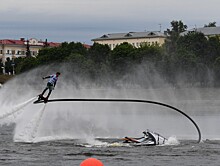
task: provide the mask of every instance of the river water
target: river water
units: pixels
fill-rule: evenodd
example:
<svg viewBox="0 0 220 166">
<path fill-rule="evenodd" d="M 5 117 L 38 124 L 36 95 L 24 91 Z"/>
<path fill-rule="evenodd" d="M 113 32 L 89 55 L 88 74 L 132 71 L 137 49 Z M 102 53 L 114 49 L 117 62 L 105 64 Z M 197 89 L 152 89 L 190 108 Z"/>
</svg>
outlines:
<svg viewBox="0 0 220 166">
<path fill-rule="evenodd" d="M 29 165 L 38 166 L 78 166 L 85 158 L 94 157 L 102 161 L 105 166 L 140 166 L 144 165 L 149 166 L 166 166 L 168 165 L 173 166 L 177 165 L 190 166 L 194 165 L 207 166 L 218 166 L 220 162 L 220 141 L 212 140 L 207 140 L 201 143 L 195 143 L 195 141 L 189 140 L 182 140 L 180 144 L 176 145 L 170 145 L 150 147 L 141 147 L 123 146 L 123 143 L 115 143 L 121 141 L 116 139 L 102 139 L 100 144 L 89 146 L 86 144 L 82 144 L 75 140 L 69 140 L 51 141 L 35 143 L 17 143 L 13 142 L 13 130 L 14 126 L 2 126 L 0 134 L 0 165 L 21 166 Z"/>
<path fill-rule="evenodd" d="M 132 89 L 126 90 L 110 89 L 106 91 L 105 89 L 85 89 L 68 91 L 69 97 L 66 91 L 57 91 L 58 95 L 53 94 L 51 98 L 71 98 L 114 98 L 141 99 L 152 100 L 166 103 L 178 108 L 190 116 L 196 122 L 200 129 L 202 136 L 202 141 L 197 143 L 198 137 L 198 133 L 195 127 L 188 119 L 177 112 L 158 106 L 148 104 L 128 103 L 83 103 L 79 102 L 73 103 L 57 103 L 37 104 L 31 103 L 37 98 L 33 96 L 38 92 L 32 92 L 28 95 L 22 97 L 15 102 L 6 102 L 0 93 L 1 103 L 0 118 L 2 126 L 0 128 L 0 165 L 38 165 L 47 166 L 52 165 L 75 166 L 79 165 L 85 158 L 94 157 L 102 161 L 105 166 L 157 166 L 178 165 L 189 166 L 196 165 L 205 166 L 209 165 L 218 166 L 220 162 L 220 128 L 219 123 L 220 115 L 219 106 L 220 94 L 219 96 L 220 89 L 211 88 L 197 89 L 193 88 L 191 89 L 166 89 L 148 90 Z M 142 131 L 148 129 L 155 131 L 171 140 L 167 145 L 150 147 L 144 146 L 135 146 L 123 144 L 121 138 L 128 136 L 142 136 Z"/>
</svg>

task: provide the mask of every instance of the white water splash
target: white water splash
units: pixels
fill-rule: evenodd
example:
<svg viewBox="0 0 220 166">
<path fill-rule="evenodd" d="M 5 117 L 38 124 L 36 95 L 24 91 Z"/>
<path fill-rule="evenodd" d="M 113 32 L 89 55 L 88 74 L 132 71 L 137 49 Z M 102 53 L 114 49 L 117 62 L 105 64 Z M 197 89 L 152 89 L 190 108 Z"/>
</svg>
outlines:
<svg viewBox="0 0 220 166">
<path fill-rule="evenodd" d="M 62 140 L 73 140 L 74 138 L 72 136 L 68 135 L 64 135 L 62 136 L 52 136 L 38 137 L 36 136 L 33 141 L 34 143 L 41 142 L 55 141 Z"/>
<path fill-rule="evenodd" d="M 17 142 L 35 142 L 35 139 L 37 135 L 38 130 L 41 120 L 43 116 L 44 110 L 45 112 L 46 105 L 43 105 L 43 106 L 37 114 L 35 115 L 34 116 L 29 122 L 26 126 L 23 127 L 21 131 L 15 133 L 14 137 L 14 141 Z"/>
<path fill-rule="evenodd" d="M 0 119 L 3 119 L 8 117 L 12 115 L 13 115 L 14 118 L 16 118 L 18 114 L 18 112 L 22 111 L 25 107 L 36 99 L 36 97 L 34 97 L 30 99 L 11 108 L 3 109 L 6 110 L 4 114 L 0 115 Z"/>
<path fill-rule="evenodd" d="M 30 98 L 39 93 L 44 87 L 44 82 L 40 79 L 42 75 L 50 74 L 54 70 L 48 66 L 45 68 L 37 69 L 15 77 L 14 79 L 6 83 L 0 92 L 0 117 L 1 121 L 10 118 L 14 119 L 16 127 L 15 132 L 15 139 L 29 124 L 34 123 L 39 125 L 33 125 L 27 134 L 34 138 L 30 141 L 65 139 L 84 139 L 84 133 L 95 137 L 103 138 L 107 137 L 112 138 L 124 137 L 126 135 L 137 135 L 147 127 L 160 133 L 166 131 L 167 137 L 174 133 L 181 139 L 192 139 L 197 138 L 197 134 L 191 123 L 184 117 L 166 108 L 158 107 L 154 105 L 150 105 L 122 103 L 82 103 L 78 102 L 72 103 L 55 103 L 47 104 L 46 113 L 41 115 L 40 110 L 42 105 L 36 105 L 30 104 L 25 107 L 25 102 L 16 108 L 12 107 L 18 103 L 25 101 L 25 99 Z M 57 85 L 56 90 L 52 93 L 51 98 L 120 98 L 143 99 L 163 102 L 179 108 L 191 116 L 201 127 L 204 139 L 219 138 L 219 129 L 218 125 L 219 119 L 219 103 L 219 95 L 220 89 L 183 89 L 164 88 L 156 89 L 114 89 L 107 87 L 100 88 L 92 85 L 87 81 L 85 85 L 79 82 L 79 88 L 76 88 L 75 79 L 69 78 L 72 76 L 64 66 L 62 76 Z M 35 116 L 43 118 L 42 120 L 30 122 Z M 91 142 L 91 144 L 97 145 L 103 143 Z M 171 139 L 171 144 L 176 141 Z M 22 141 L 27 140 L 22 137 Z M 176 124 L 174 128 L 172 124 Z M 141 75 L 141 80 L 144 78 Z"/>
<path fill-rule="evenodd" d="M 167 143 L 166 141 L 165 145 L 179 145 L 180 143 L 176 137 L 177 136 L 172 136 L 170 138 L 169 136 Z"/>
<path fill-rule="evenodd" d="M 86 139 L 86 143 L 84 144 L 80 144 L 81 146 L 90 147 L 126 147 L 124 146 L 129 147 L 131 146 L 129 144 L 125 144 L 121 142 L 115 142 L 111 143 L 98 140 L 90 138 L 91 139 Z"/>
<path fill-rule="evenodd" d="M 106 142 L 102 142 L 98 141 L 100 142 L 95 142 L 95 144 L 81 144 L 81 146 L 84 146 L 89 148 L 92 147 L 133 147 L 131 145 L 118 142 L 110 143 Z"/>
</svg>

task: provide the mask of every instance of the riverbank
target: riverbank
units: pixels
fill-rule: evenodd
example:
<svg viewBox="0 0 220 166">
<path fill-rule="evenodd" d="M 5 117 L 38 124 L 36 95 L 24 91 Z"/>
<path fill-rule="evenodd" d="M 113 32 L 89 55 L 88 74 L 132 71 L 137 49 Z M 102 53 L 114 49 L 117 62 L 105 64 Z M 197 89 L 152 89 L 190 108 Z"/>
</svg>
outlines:
<svg viewBox="0 0 220 166">
<path fill-rule="evenodd" d="M 0 75 L 0 83 L 3 84 L 9 80 L 13 77 L 15 76 L 12 75 Z"/>
</svg>

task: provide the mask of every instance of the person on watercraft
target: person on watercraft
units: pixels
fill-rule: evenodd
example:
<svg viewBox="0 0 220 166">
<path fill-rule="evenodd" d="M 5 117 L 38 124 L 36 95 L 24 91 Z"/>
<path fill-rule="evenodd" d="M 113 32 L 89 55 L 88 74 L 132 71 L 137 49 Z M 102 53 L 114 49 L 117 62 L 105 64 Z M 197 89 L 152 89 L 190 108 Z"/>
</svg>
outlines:
<svg viewBox="0 0 220 166">
<path fill-rule="evenodd" d="M 143 131 L 144 137 L 148 137 L 148 133 L 147 135 L 146 131 Z"/>
<path fill-rule="evenodd" d="M 53 91 L 56 85 L 56 83 L 60 74 L 60 72 L 55 73 L 57 74 L 53 74 L 49 76 L 44 77 L 41 79 L 48 79 L 49 77 L 49 81 L 47 82 L 47 86 L 46 87 L 43 91 L 39 96 L 39 97 L 43 98 L 44 93 L 49 89 L 49 91 L 47 97 L 44 99 L 47 101 L 52 91 L 52 89 Z"/>
<path fill-rule="evenodd" d="M 125 139 L 124 143 L 134 142 L 135 143 L 141 143 L 149 139 L 149 136 L 147 132 L 145 131 L 143 131 L 144 136 L 143 136 L 139 138 L 125 137 Z"/>
</svg>

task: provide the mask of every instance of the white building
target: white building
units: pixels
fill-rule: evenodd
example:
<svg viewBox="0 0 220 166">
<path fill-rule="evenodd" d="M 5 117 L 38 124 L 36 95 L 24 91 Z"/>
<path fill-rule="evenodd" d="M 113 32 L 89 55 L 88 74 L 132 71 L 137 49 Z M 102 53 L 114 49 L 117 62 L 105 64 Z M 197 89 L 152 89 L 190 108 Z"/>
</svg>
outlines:
<svg viewBox="0 0 220 166">
<path fill-rule="evenodd" d="M 19 57 L 25 57 L 26 55 L 27 47 L 29 44 L 29 48 L 31 56 L 35 56 L 38 54 L 39 50 L 46 46 L 51 47 L 55 47 L 60 45 L 60 43 L 46 42 L 40 41 L 34 38 L 28 39 L 30 40 L 24 40 L 26 39 L 22 38 L 19 40 L 5 39 L 1 39 L 0 42 L 0 59 L 2 59 L 3 63 L 5 62 L 6 58 L 10 57 L 9 58 L 11 59 Z"/>
<path fill-rule="evenodd" d="M 140 47 L 140 45 L 144 43 L 151 44 L 156 44 L 161 45 L 164 43 L 167 36 L 163 33 L 159 31 L 148 31 L 146 32 L 137 32 L 119 33 L 105 34 L 102 36 L 91 40 L 93 41 L 93 42 L 101 44 L 107 44 L 113 50 L 116 46 L 121 44 L 122 43 L 126 42 L 131 44 L 135 47 Z"/>
<path fill-rule="evenodd" d="M 207 37 L 219 36 L 220 38 L 220 27 L 203 27 L 201 28 L 194 28 L 190 30 L 184 31 L 186 32 L 181 33 L 181 35 L 185 35 L 190 32 L 200 32 L 202 33 Z"/>
</svg>

